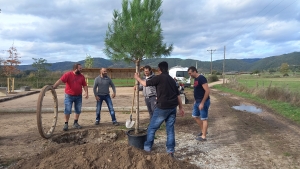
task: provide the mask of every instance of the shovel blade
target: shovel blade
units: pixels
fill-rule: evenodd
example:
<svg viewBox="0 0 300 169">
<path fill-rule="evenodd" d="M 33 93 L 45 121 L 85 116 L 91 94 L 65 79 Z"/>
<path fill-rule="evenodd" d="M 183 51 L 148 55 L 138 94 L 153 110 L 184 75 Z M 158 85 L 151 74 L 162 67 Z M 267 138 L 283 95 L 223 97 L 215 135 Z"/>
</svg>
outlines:
<svg viewBox="0 0 300 169">
<path fill-rule="evenodd" d="M 136 121 L 127 120 L 125 124 L 127 128 L 132 128 L 135 122 Z"/>
</svg>

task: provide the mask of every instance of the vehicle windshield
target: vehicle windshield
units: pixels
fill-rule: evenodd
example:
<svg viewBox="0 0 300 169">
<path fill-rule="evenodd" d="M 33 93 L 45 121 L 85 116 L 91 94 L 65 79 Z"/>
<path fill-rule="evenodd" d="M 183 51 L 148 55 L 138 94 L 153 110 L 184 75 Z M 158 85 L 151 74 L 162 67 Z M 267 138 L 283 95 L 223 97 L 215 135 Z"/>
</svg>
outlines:
<svg viewBox="0 0 300 169">
<path fill-rule="evenodd" d="M 180 77 L 189 78 L 189 75 L 187 71 L 176 71 L 176 77 Z"/>
</svg>

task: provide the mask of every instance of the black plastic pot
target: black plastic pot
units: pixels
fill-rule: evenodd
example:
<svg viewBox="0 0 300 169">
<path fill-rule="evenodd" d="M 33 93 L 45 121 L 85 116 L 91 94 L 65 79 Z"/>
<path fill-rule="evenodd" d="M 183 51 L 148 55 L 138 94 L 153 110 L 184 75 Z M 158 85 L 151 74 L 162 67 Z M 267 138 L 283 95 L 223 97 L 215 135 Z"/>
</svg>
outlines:
<svg viewBox="0 0 300 169">
<path fill-rule="evenodd" d="M 135 135 L 134 133 L 134 129 L 131 129 L 127 131 L 128 141 L 129 145 L 130 145 L 137 148 L 142 149 L 144 149 L 144 142 L 145 142 L 147 138 L 147 134 L 146 130 L 141 130 L 140 133 L 142 134 Z"/>
</svg>

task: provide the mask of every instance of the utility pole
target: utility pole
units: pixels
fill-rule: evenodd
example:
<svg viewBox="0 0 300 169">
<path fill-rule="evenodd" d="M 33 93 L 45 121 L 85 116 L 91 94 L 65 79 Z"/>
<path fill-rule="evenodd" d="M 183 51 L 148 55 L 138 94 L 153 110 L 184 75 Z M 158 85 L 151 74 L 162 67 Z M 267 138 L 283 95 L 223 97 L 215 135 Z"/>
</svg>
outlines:
<svg viewBox="0 0 300 169">
<path fill-rule="evenodd" d="M 225 56 L 226 46 L 224 46 L 224 54 L 223 67 L 223 84 L 225 84 Z"/>
<path fill-rule="evenodd" d="M 211 50 L 206 50 L 211 52 L 211 76 L 212 74 L 212 53 L 217 50 L 213 49 L 215 50 L 209 49 Z"/>
</svg>

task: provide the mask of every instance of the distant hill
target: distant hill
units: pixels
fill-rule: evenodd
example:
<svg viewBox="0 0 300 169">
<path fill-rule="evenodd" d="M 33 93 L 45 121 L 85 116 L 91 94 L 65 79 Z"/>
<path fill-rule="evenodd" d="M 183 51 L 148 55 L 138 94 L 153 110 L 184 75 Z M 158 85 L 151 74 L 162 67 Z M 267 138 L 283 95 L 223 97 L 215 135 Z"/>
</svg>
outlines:
<svg viewBox="0 0 300 169">
<path fill-rule="evenodd" d="M 243 61 L 249 63 L 254 63 L 262 59 L 260 58 L 246 58 L 244 59 L 240 59 Z"/>
<path fill-rule="evenodd" d="M 277 56 L 273 56 L 262 59 L 258 58 L 234 59 L 225 59 L 225 71 L 244 71 L 263 70 L 267 70 L 271 68 L 276 68 L 280 67 L 282 63 L 287 63 L 290 65 L 300 65 L 300 52 L 292 52 L 294 53 L 285 54 Z M 149 65 L 154 68 L 156 68 L 158 64 L 162 61 L 167 61 L 169 65 L 169 68 L 179 65 L 183 67 L 196 66 L 196 62 L 198 68 L 203 72 L 210 72 L 210 68 L 211 64 L 209 61 L 204 61 L 206 62 L 191 59 L 169 58 L 162 57 L 164 58 L 148 59 L 141 62 L 141 65 Z M 117 62 L 110 60 L 102 58 L 94 58 L 94 62 L 93 67 L 96 68 L 104 67 L 111 68 L 135 68 L 135 65 L 132 63 L 129 64 L 123 61 L 117 61 Z M 54 71 L 62 71 L 71 70 L 73 65 L 77 62 L 64 61 L 64 62 L 50 63 L 52 64 L 49 68 L 49 70 Z M 217 60 L 212 62 L 213 71 L 214 70 L 221 72 L 223 71 L 223 60 Z M 23 71 L 26 70 L 35 70 L 31 65 L 20 65 L 18 68 Z M 78 62 L 84 66 L 84 60 Z"/>
<path fill-rule="evenodd" d="M 290 65 L 300 65 L 300 52 L 292 52 L 294 53 L 285 54 L 277 56 L 273 56 L 262 59 L 258 61 L 250 67 L 249 71 L 256 70 L 267 70 L 271 68 L 276 68 L 280 67 L 282 63 L 287 63 Z"/>
</svg>

